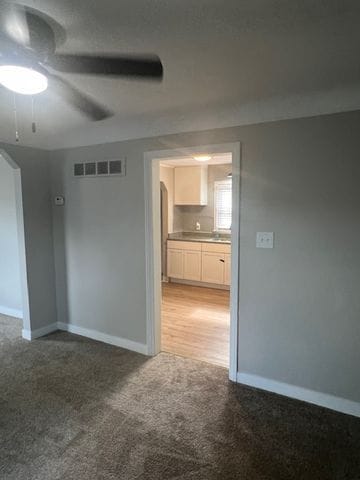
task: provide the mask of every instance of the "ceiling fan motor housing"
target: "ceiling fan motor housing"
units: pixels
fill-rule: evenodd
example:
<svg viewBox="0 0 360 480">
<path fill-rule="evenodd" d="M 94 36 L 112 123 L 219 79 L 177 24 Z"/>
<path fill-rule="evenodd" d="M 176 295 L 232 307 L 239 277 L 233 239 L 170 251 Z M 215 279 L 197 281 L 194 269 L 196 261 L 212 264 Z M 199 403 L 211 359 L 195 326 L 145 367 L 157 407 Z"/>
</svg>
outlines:
<svg viewBox="0 0 360 480">
<path fill-rule="evenodd" d="M 131 55 L 104 54 L 98 55 L 84 53 L 56 54 L 56 43 L 62 44 L 57 22 L 37 11 L 24 6 L 19 6 L 13 11 L 8 13 L 16 13 L 15 17 L 10 14 L 9 21 L 17 23 L 17 32 L 11 34 L 0 31 L 0 65 L 12 68 L 9 89 L 19 93 L 24 93 L 25 87 L 21 85 L 21 91 L 15 89 L 15 80 L 23 83 L 26 81 L 24 73 L 21 69 L 29 70 L 26 74 L 39 74 L 46 78 L 46 89 L 48 85 L 78 111 L 93 121 L 103 120 L 113 115 L 112 111 L 101 105 L 89 96 L 78 89 L 68 81 L 55 73 L 95 75 L 106 77 L 131 77 L 135 78 L 161 81 L 163 77 L 163 68 L 160 58 L 155 54 Z M 40 93 L 45 90 L 39 90 L 34 93 Z"/>
</svg>

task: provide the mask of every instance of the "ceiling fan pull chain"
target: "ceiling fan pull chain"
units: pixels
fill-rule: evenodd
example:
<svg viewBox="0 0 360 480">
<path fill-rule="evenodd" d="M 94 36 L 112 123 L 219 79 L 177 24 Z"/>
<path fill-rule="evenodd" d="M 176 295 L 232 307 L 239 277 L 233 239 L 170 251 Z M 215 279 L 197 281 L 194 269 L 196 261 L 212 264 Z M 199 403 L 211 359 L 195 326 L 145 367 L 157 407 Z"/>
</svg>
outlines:
<svg viewBox="0 0 360 480">
<path fill-rule="evenodd" d="M 32 132 L 35 133 L 36 133 L 36 127 L 34 111 L 34 98 L 32 95 L 31 99 L 32 113 Z"/>
<path fill-rule="evenodd" d="M 16 95 L 14 92 L 13 97 L 14 115 L 15 134 L 15 141 L 18 142 L 19 142 L 20 138 L 19 136 L 18 125 L 17 110 L 16 99 Z"/>
</svg>

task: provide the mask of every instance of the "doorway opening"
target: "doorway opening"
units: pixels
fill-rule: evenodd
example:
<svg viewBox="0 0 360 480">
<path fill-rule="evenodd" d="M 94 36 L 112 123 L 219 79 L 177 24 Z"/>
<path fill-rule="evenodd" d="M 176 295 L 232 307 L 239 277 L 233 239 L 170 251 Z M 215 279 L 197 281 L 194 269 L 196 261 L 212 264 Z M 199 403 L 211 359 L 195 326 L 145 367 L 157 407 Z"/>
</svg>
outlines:
<svg viewBox="0 0 360 480">
<path fill-rule="evenodd" d="M 185 157 L 177 159 L 164 159 L 160 161 L 161 208 L 162 288 L 161 321 L 161 350 L 167 352 L 219 365 L 228 368 L 229 364 L 230 300 L 231 243 L 232 180 L 232 157 L 229 152 L 199 157 Z"/>
<path fill-rule="evenodd" d="M 220 365 L 229 368 L 229 378 L 236 381 L 238 344 L 239 238 L 240 187 L 240 143 L 212 145 L 145 153 L 146 248 L 147 270 L 147 338 L 148 352 L 151 356 L 164 351 Z"/>
<path fill-rule="evenodd" d="M 10 324 L 17 321 L 21 323 L 23 328 L 22 333 L 25 339 L 26 333 L 30 331 L 30 320 L 26 264 L 25 243 L 23 209 L 21 181 L 21 172 L 19 167 L 5 151 L 0 149 L 0 262 L 1 266 L 0 277 L 0 316 L 3 324 Z"/>
</svg>

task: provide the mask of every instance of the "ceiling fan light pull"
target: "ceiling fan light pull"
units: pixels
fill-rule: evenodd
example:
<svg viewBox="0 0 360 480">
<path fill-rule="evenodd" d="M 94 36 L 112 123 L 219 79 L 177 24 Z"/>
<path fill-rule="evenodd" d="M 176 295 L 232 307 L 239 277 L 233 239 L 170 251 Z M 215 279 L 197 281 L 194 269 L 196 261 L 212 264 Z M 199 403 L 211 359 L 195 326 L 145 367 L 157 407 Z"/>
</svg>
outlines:
<svg viewBox="0 0 360 480">
<path fill-rule="evenodd" d="M 35 121 L 34 106 L 34 98 L 32 95 L 31 99 L 32 109 L 32 132 L 35 133 L 36 133 L 36 125 Z"/>
<path fill-rule="evenodd" d="M 13 100 L 14 116 L 15 137 L 15 142 L 19 142 L 20 140 L 18 128 L 17 110 L 16 101 L 16 95 L 14 92 L 13 96 Z"/>
</svg>

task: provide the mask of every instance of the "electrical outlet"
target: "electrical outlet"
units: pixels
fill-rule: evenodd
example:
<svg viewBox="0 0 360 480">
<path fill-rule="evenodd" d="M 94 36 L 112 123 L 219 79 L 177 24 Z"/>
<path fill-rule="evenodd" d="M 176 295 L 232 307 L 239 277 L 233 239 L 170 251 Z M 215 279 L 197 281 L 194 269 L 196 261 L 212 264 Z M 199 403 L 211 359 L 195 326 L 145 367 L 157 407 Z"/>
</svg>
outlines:
<svg viewBox="0 0 360 480">
<path fill-rule="evenodd" d="M 257 232 L 256 237 L 256 248 L 271 248 L 271 250 L 274 246 L 274 232 Z"/>
</svg>

